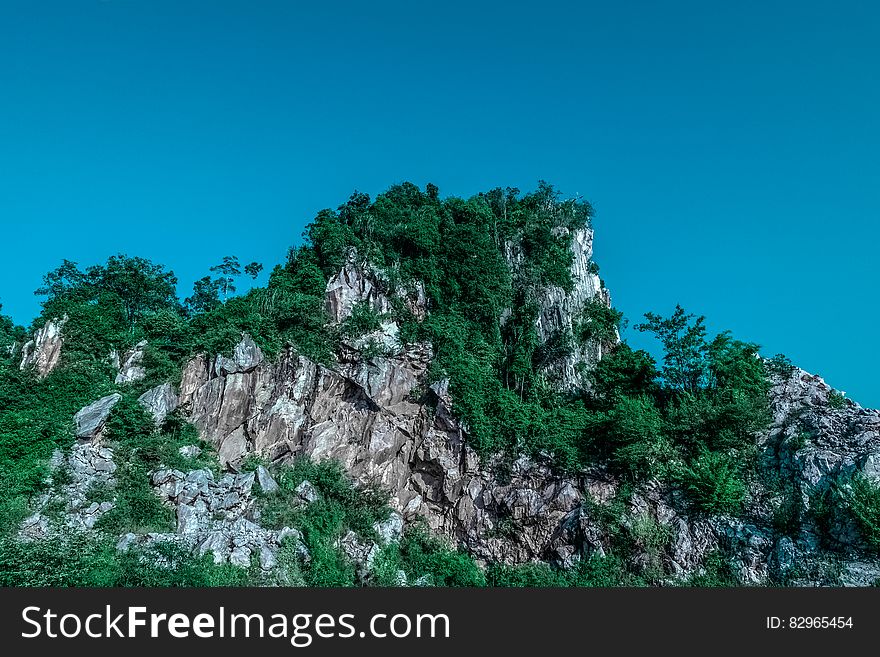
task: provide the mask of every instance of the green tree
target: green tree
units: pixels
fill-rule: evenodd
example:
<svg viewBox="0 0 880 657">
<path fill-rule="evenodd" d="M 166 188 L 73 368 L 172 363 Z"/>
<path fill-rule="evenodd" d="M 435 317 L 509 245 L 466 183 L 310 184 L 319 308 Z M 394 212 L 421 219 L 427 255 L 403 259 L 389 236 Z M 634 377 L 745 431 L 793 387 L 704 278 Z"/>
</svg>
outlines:
<svg viewBox="0 0 880 657">
<path fill-rule="evenodd" d="M 686 313 L 681 306 L 677 305 L 672 316 L 665 318 L 653 313 L 646 313 L 647 322 L 636 325 L 636 329 L 643 332 L 651 332 L 658 338 L 664 349 L 662 374 L 665 382 L 671 389 L 694 393 L 707 385 L 708 369 L 705 318 Z"/>
<path fill-rule="evenodd" d="M 97 297 L 110 297 L 112 303 L 117 304 L 124 310 L 129 330 L 133 329 L 146 313 L 177 306 L 176 288 L 177 278 L 172 272 L 143 258 L 120 255 L 109 257 L 106 265 L 90 267 L 86 273 L 89 286 L 95 291 Z"/>
<path fill-rule="evenodd" d="M 185 304 L 190 313 L 197 313 L 210 311 L 217 307 L 220 303 L 219 295 L 220 289 L 220 284 L 209 276 L 206 276 L 194 282 L 193 289 L 193 294 L 185 300 Z"/>
<path fill-rule="evenodd" d="M 77 263 L 63 258 L 61 266 L 43 276 L 43 285 L 34 292 L 39 296 L 46 296 L 50 299 L 63 298 L 76 291 L 80 291 L 85 287 L 86 281 L 85 275 L 78 267 Z"/>
<path fill-rule="evenodd" d="M 214 280 L 223 295 L 224 300 L 227 299 L 229 293 L 234 293 L 236 289 L 234 282 L 237 277 L 241 275 L 241 268 L 237 256 L 224 256 L 222 262 L 210 268 L 210 271 L 218 275 Z"/>
<path fill-rule="evenodd" d="M 252 262 L 244 266 L 244 272 L 252 278 L 255 279 L 257 278 L 264 268 L 262 264 L 257 262 Z"/>
<path fill-rule="evenodd" d="M 641 396 L 652 397 L 656 395 L 659 389 L 657 382 L 658 374 L 654 359 L 644 350 L 634 350 L 626 343 L 620 343 L 609 353 L 605 355 L 587 376 L 592 400 L 602 406 L 611 405 L 625 397 L 636 397 Z"/>
<path fill-rule="evenodd" d="M 644 478 L 655 474 L 669 454 L 669 448 L 663 433 L 663 422 L 660 412 L 649 397 L 622 397 L 610 410 L 599 415 L 597 419 L 600 439 L 606 450 L 610 450 L 610 464 L 619 472 L 628 474 L 634 478 Z"/>
</svg>

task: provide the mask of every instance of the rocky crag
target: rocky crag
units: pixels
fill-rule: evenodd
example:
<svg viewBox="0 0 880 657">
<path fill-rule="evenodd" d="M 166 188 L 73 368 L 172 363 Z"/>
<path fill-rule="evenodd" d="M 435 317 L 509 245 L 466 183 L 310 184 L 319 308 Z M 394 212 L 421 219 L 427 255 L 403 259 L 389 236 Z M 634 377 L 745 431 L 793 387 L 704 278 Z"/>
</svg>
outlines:
<svg viewBox="0 0 880 657">
<path fill-rule="evenodd" d="M 250 454 L 282 464 L 301 456 L 338 460 L 352 479 L 388 490 L 395 514 L 390 524 L 376 529 L 383 540 L 396 540 L 403 525 L 422 518 L 434 532 L 467 550 L 478 562 L 516 564 L 540 560 L 566 568 L 586 557 L 603 555 L 613 539 L 601 509 L 617 500 L 624 483 L 600 468 L 562 477 L 546 464 L 522 457 L 510 467 L 497 468 L 492 458 L 480 458 L 469 445 L 467 427 L 457 416 L 447 380 L 428 381 L 433 351 L 429 343 L 400 344 L 400 326 L 386 316 L 395 297 L 403 299 L 415 318 L 422 319 L 431 311 L 423 289 L 392 289 L 380 274 L 353 254 L 326 288 L 326 311 L 331 324 L 344 323 L 358 303 L 366 303 L 385 318 L 373 334 L 340 344 L 335 366 L 318 364 L 288 347 L 269 361 L 251 337 L 244 335 L 231 356 L 202 354 L 186 363 L 178 390 L 167 384 L 146 392 L 140 399 L 158 421 L 178 408 L 217 452 L 223 473 L 218 479 L 208 470 L 153 472 L 151 482 L 157 494 L 177 515 L 174 535 L 122 536 L 119 549 L 148 541 L 175 540 L 203 553 L 210 550 L 218 561 L 246 564 L 254 557 L 268 573 L 273 569 L 281 540 L 297 530 L 268 531 L 260 526 L 251 495 L 255 482 L 263 491 L 276 485 L 268 471 L 241 472 Z M 772 481 L 752 481 L 746 510 L 736 517 L 690 513 L 675 489 L 650 481 L 625 497 L 627 523 L 651 522 L 670 537 L 657 556 L 670 582 L 701 572 L 709 555 L 721 551 L 729 555 L 740 581 L 753 584 L 782 581 L 813 585 L 836 583 L 865 586 L 880 578 L 880 564 L 866 549 L 856 528 L 844 518 L 830 518 L 835 551 L 828 551 L 808 511 L 821 493 L 842 475 L 859 472 L 874 480 L 880 479 L 880 412 L 832 400 L 833 390 L 819 378 L 794 368 L 776 373 L 769 395 L 773 418 L 770 430 L 756 438 L 763 471 L 781 473 L 794 489 L 783 493 Z M 112 452 L 102 441 L 101 428 L 118 396 L 110 395 L 77 414 L 77 445 L 67 458 L 75 481 L 58 489 L 68 524 L 89 528 L 106 508 L 85 501 L 83 491 L 97 479 L 113 477 Z M 572 290 L 549 286 L 539 291 L 538 335 L 545 341 L 560 330 L 572 329 L 587 303 L 598 301 L 610 307 L 610 297 L 591 265 L 593 231 L 585 228 L 572 234 Z M 44 377 L 60 359 L 62 321 L 48 323 L 23 350 L 22 367 L 34 366 Z M 589 342 L 546 372 L 561 390 L 579 385 L 578 362 L 592 369 L 609 344 Z M 144 344 L 115 358 L 119 384 L 138 379 Z M 350 535 L 341 540 L 343 551 L 367 569 L 377 547 Z M 778 509 L 794 503 L 805 520 L 796 532 L 778 529 Z M 38 510 L 23 526 L 21 535 L 36 539 L 46 531 L 45 514 Z M 381 343 L 384 355 L 364 356 L 365 342 Z M 509 244 L 505 256 L 514 270 L 521 255 Z M 312 493 L 306 485 L 301 500 L 307 504 Z M 635 568 L 647 556 L 634 553 Z"/>
</svg>

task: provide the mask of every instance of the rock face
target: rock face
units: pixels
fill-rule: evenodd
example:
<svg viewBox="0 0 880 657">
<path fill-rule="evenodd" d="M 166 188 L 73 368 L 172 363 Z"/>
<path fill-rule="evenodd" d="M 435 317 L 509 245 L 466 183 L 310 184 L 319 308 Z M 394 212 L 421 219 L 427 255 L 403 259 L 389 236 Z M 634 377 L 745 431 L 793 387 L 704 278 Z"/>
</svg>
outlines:
<svg viewBox="0 0 880 657">
<path fill-rule="evenodd" d="M 202 554 L 211 552 L 216 563 L 228 562 L 246 568 L 250 566 L 252 558 L 257 559 L 263 571 L 270 571 L 277 565 L 277 550 L 286 538 L 294 541 L 297 551 L 305 557 L 307 552 L 299 532 L 290 528 L 277 531 L 265 529 L 258 524 L 259 517 L 255 510 L 252 492 L 255 481 L 255 473 L 233 475 L 228 473 L 216 480 L 211 470 L 194 470 L 187 473 L 168 469 L 155 471 L 152 476 L 152 483 L 159 497 L 175 510 L 177 526 L 174 534 L 126 535 L 120 541 L 118 549 L 127 549 L 131 546 L 167 541 L 177 542 Z"/>
<path fill-rule="evenodd" d="M 593 230 L 588 227 L 571 232 L 571 244 L 572 260 L 570 271 L 573 287 L 571 292 L 552 284 L 538 290 L 539 315 L 535 323 L 540 342 L 547 343 L 562 334 L 574 331 L 589 303 L 598 302 L 607 307 L 611 306 L 610 293 L 603 285 L 592 264 L 593 246 Z M 597 340 L 589 341 L 566 356 L 545 365 L 545 372 L 559 390 L 572 390 L 583 386 L 577 367 L 581 362 L 587 370 L 594 368 L 604 353 L 619 340 L 615 339 L 610 345 Z M 505 256 L 512 271 L 517 272 L 523 265 L 524 255 L 518 244 L 506 243 Z M 569 235 L 568 228 L 557 228 L 556 235 Z"/>
<path fill-rule="evenodd" d="M 86 443 L 75 445 L 66 457 L 59 451 L 55 452 L 50 462 L 50 469 L 55 479 L 62 468 L 68 473 L 69 481 L 38 500 L 36 512 L 23 522 L 20 529 L 20 536 L 26 539 L 46 538 L 62 527 L 78 530 L 91 530 L 100 518 L 114 506 L 113 500 L 88 501 L 94 491 L 106 491 L 105 496 L 112 495 L 111 491 L 116 482 L 114 475 L 116 468 L 113 458 L 113 451 L 108 447 Z M 53 514 L 50 509 L 53 505 L 59 510 Z"/>
<path fill-rule="evenodd" d="M 365 304 L 380 317 L 380 327 L 374 331 L 351 341 L 348 345 L 356 350 L 361 350 L 368 344 L 378 345 L 386 352 L 392 352 L 400 349 L 399 325 L 389 316 L 393 309 L 392 298 L 400 299 L 411 314 L 419 321 L 424 320 L 428 312 L 428 304 L 424 288 L 421 283 L 415 283 L 410 288 L 400 286 L 392 290 L 382 273 L 372 268 L 367 262 L 359 260 L 356 250 L 351 249 L 344 265 L 338 274 L 329 280 L 326 288 L 325 307 L 331 325 L 337 325 L 349 318 L 358 304 Z"/>
<path fill-rule="evenodd" d="M 169 414 L 173 413 L 178 408 L 178 394 L 173 385 L 166 383 L 149 390 L 143 394 L 138 399 L 139 403 L 151 413 L 157 425 L 161 425 Z"/>
<path fill-rule="evenodd" d="M 234 364 L 204 356 L 190 360 L 184 371 L 180 403 L 205 440 L 217 447 L 222 462 L 233 470 L 250 452 L 280 463 L 302 455 L 315 459 L 336 458 L 356 481 L 380 485 L 391 492 L 391 504 L 404 523 L 422 517 L 435 532 L 466 548 L 478 561 L 514 564 L 541 559 L 566 567 L 585 557 L 605 555 L 614 539 L 601 511 L 621 491 L 621 484 L 602 470 L 562 478 L 545 465 L 522 458 L 504 472 L 479 458 L 468 445 L 466 428 L 457 420 L 446 381 L 428 385 L 427 370 L 433 355 L 429 344 L 396 345 L 383 356 L 366 358 L 343 347 L 336 366 L 326 368 L 286 348 L 274 363 L 257 356 L 233 357 Z M 805 523 L 801 536 L 782 535 L 772 519 L 781 500 L 763 484 L 754 484 L 747 511 L 739 517 L 707 516 L 690 511 L 677 491 L 649 481 L 624 500 L 627 519 L 659 528 L 670 539 L 656 558 L 671 578 L 683 578 L 700 571 L 710 553 L 726 554 L 742 582 L 763 583 L 791 572 L 791 563 L 813 563 L 807 583 L 824 582 L 830 561 L 817 546 L 816 530 Z M 771 465 L 792 472 L 805 505 L 811 493 L 838 475 L 857 470 L 876 478 L 880 464 L 880 420 L 876 411 L 867 411 L 847 401 L 835 409 L 830 386 L 798 369 L 776 381 L 770 394 L 774 416 L 773 427 L 760 441 L 765 460 L 784 459 Z M 596 300 L 608 305 L 608 295 L 589 266 L 592 234 L 588 230 L 573 236 L 575 286 L 571 292 L 548 287 L 543 293 L 538 325 L 542 338 L 575 325 L 586 303 Z M 378 313 L 392 307 L 381 281 L 351 259 L 327 287 L 327 309 L 333 322 L 343 322 L 357 303 L 366 302 Z M 867 583 L 880 576 L 880 564 L 865 553 L 856 529 L 842 522 L 836 533 L 841 544 L 852 546 L 852 559 L 843 563 L 839 583 Z M 343 538 L 340 547 L 363 565 L 376 548 L 351 535 Z M 578 385 L 573 362 L 553 365 L 559 385 Z M 605 346 L 593 345 L 574 358 L 594 365 Z M 779 444 L 802 434 L 809 436 L 796 451 L 785 452 Z M 255 354 L 247 336 L 235 354 Z M 625 529 L 638 538 L 638 528 Z"/>
<path fill-rule="evenodd" d="M 604 558 L 624 537 L 637 547 L 626 557 L 635 572 L 662 572 L 664 580 L 680 580 L 702 571 L 710 555 L 721 553 L 743 583 L 774 583 L 868 585 L 880 579 L 880 562 L 852 520 L 833 512 L 820 532 L 813 507 L 818 496 L 841 478 L 857 472 L 880 481 L 880 411 L 866 410 L 842 397 L 819 378 L 793 367 L 776 373 L 769 395 L 772 417 L 771 429 L 757 438 L 760 466 L 746 498 L 745 509 L 736 517 L 698 513 L 676 488 L 652 480 L 634 487 L 598 467 L 563 477 L 543 463 L 523 458 L 511 464 L 480 458 L 468 445 L 467 427 L 457 418 L 448 382 L 429 380 L 428 372 L 434 353 L 430 344 L 400 344 L 398 327 L 388 312 L 402 300 L 418 320 L 430 312 L 422 288 L 394 289 L 352 251 L 342 270 L 326 286 L 326 308 L 330 324 L 344 324 L 358 304 L 366 304 L 381 317 L 380 329 L 342 344 L 332 367 L 316 363 L 288 347 L 270 362 L 250 336 L 244 335 L 230 356 L 202 355 L 191 359 L 184 368 L 179 393 L 169 383 L 147 391 L 139 400 L 159 424 L 178 408 L 216 450 L 225 475 L 202 469 L 187 472 L 163 468 L 151 474 L 154 490 L 176 515 L 176 532 L 122 536 L 119 549 L 171 540 L 222 561 L 245 566 L 256 560 L 267 574 L 276 567 L 282 543 L 289 538 L 302 559 L 309 558 L 297 530 L 261 528 L 253 488 L 270 493 L 279 487 L 265 466 L 252 473 L 240 473 L 244 459 L 253 454 L 278 464 L 300 457 L 338 460 L 353 479 L 389 490 L 393 516 L 375 527 L 378 542 L 350 533 L 340 537 L 337 546 L 354 561 L 365 578 L 382 545 L 399 539 L 403 526 L 418 519 L 484 563 L 516 564 L 541 560 L 566 568 L 587 557 Z M 102 398 L 76 414 L 77 437 L 93 441 L 75 448 L 69 462 L 74 481 L 65 492 L 68 524 L 89 528 L 105 509 L 101 503 L 85 503 L 84 486 L 113 484 L 112 453 L 99 445 L 103 426 L 120 394 Z M 591 264 L 592 231 L 573 233 L 572 291 L 549 287 L 539 291 L 538 335 L 545 341 L 576 326 L 590 302 L 611 303 Z M 580 387 L 578 362 L 592 368 L 610 345 L 591 343 L 578 352 L 548 366 L 547 375 L 561 390 Z M 22 536 L 39 537 L 49 531 L 49 517 L 40 510 L 21 527 Z M 319 491 L 307 481 L 296 489 L 293 503 L 306 505 L 319 500 Z M 382 356 L 364 356 L 365 339 L 382 343 Z M 506 254 L 514 271 L 522 255 L 510 244 Z M 191 444 L 180 453 L 195 458 L 200 450 Z M 819 536 L 828 536 L 836 544 L 831 551 Z M 783 475 L 774 482 L 760 474 Z"/>
<path fill-rule="evenodd" d="M 62 329 L 68 318 L 65 314 L 64 318 L 48 320 L 44 326 L 35 333 L 34 338 L 23 345 L 22 350 L 22 357 L 20 365 L 22 371 L 33 367 L 39 377 L 44 378 L 60 363 L 63 341 Z"/>
<path fill-rule="evenodd" d="M 120 354 L 116 351 L 110 352 L 111 363 L 118 372 L 115 381 L 116 385 L 121 385 L 136 382 L 141 380 L 146 376 L 146 372 L 142 362 L 148 342 L 144 340 L 138 343 L 134 348 Z"/>
<path fill-rule="evenodd" d="M 83 440 L 95 440 L 99 438 L 106 422 L 114 406 L 121 400 L 122 396 L 118 393 L 114 393 L 98 400 L 80 410 L 74 417 L 76 428 L 76 437 Z"/>
</svg>

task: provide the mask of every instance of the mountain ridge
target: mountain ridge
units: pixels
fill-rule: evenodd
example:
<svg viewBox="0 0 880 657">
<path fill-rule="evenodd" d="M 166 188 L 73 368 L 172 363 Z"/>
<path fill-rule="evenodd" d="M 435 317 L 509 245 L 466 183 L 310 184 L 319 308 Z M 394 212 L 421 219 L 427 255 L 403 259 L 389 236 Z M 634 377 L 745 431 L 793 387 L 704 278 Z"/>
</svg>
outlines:
<svg viewBox="0 0 880 657">
<path fill-rule="evenodd" d="M 51 515 L 41 511 L 55 499 L 67 508 L 66 526 L 114 536 L 116 553 L 138 552 L 162 566 L 162 544 L 248 571 L 252 581 L 322 583 L 329 571 L 351 583 L 624 584 L 871 584 L 880 576 L 873 535 L 880 449 L 880 418 L 781 358 L 760 359 L 757 347 L 722 334 L 709 341 L 702 320 L 677 309 L 668 319 L 649 314 L 640 329 L 654 333 L 665 347 L 663 367 L 619 340 L 619 317 L 593 263 L 589 205 L 563 199 L 548 185 L 525 197 L 515 190 L 496 190 L 468 201 L 439 199 L 436 189 L 402 185 L 373 201 L 356 194 L 336 212 L 326 211 L 306 230 L 310 243 L 273 272 L 269 288 L 222 300 L 209 279 L 193 292 L 188 319 L 168 309 L 167 276 L 149 269 L 158 282 L 141 309 L 129 300 L 119 318 L 127 338 L 110 345 L 101 312 L 92 328 L 78 316 L 106 303 L 105 292 L 133 269 L 124 259 L 84 275 L 68 270 L 46 280 L 59 286 L 46 305 L 46 325 L 13 360 L 20 377 L 51 380 L 58 365 L 109 368 L 107 383 L 84 410 L 73 452 L 55 451 L 50 468 L 78 472 L 65 494 L 40 495 L 19 532 L 15 549 L 57 536 Z M 136 531 L 117 472 L 136 480 L 161 531 Z M 340 464 L 341 474 L 369 498 L 371 523 L 358 518 L 357 504 L 327 480 L 324 461 Z M 158 457 L 129 466 L 117 463 L 120 450 L 138 454 L 140 441 L 160 443 Z M 339 523 L 326 532 L 314 523 L 333 514 L 344 507 Z M 65 328 L 71 330 L 73 359 L 65 363 Z M 187 329 L 199 337 L 178 348 Z M 323 476 L 324 487 L 299 475 Z M 382 490 L 388 508 L 371 498 Z M 88 494 L 99 483 L 105 495 Z"/>
</svg>

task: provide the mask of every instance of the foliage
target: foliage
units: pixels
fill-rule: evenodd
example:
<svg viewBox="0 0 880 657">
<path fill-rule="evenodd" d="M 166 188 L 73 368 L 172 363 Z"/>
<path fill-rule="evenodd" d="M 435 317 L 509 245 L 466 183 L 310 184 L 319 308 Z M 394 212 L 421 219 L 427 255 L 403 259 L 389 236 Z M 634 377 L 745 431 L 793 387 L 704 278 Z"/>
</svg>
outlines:
<svg viewBox="0 0 880 657">
<path fill-rule="evenodd" d="M 660 391 L 656 380 L 658 376 L 654 360 L 646 351 L 634 350 L 626 343 L 621 343 L 602 358 L 594 369 L 589 373 L 588 378 L 593 403 L 605 408 L 625 397 L 656 397 Z"/>
<path fill-rule="evenodd" d="M 214 282 L 222 293 L 225 300 L 230 292 L 234 293 L 236 289 L 234 282 L 237 277 L 241 275 L 241 270 L 239 261 L 236 256 L 224 256 L 222 262 L 210 268 L 211 272 L 217 275 Z"/>
<path fill-rule="evenodd" d="M 173 530 L 173 514 L 170 508 L 164 506 L 150 485 L 150 473 L 167 462 L 169 458 L 174 459 L 176 450 L 174 441 L 158 434 L 151 415 L 133 398 L 125 396 L 115 405 L 105 426 L 105 436 L 114 445 L 114 461 L 118 467 L 115 473 L 117 482 L 114 507 L 99 519 L 98 526 L 116 536 L 128 532 L 159 532 Z"/>
<path fill-rule="evenodd" d="M 457 587 L 473 587 L 486 585 L 486 578 L 483 572 L 466 552 L 452 548 L 441 540 L 433 536 L 422 526 L 415 524 L 408 527 L 399 545 L 393 545 L 382 553 L 377 569 L 378 583 L 388 585 L 395 583 L 397 570 L 403 570 L 406 574 L 409 582 L 417 582 L 424 586 Z"/>
<path fill-rule="evenodd" d="M 83 532 L 72 531 L 64 535 L 28 542 L 0 538 L 0 586 L 57 587 L 61 586 L 96 587 L 170 587 L 245 586 L 251 581 L 248 571 L 228 564 L 215 565 L 210 554 L 199 557 L 174 544 L 160 543 L 148 550 L 132 549 L 125 552 L 116 552 L 114 541 L 97 539 Z"/>
<path fill-rule="evenodd" d="M 836 390 L 832 390 L 828 396 L 827 402 L 829 407 L 835 409 L 841 409 L 845 407 L 846 403 L 846 398 L 844 394 Z"/>
<path fill-rule="evenodd" d="M 611 465 L 619 472 L 638 478 L 644 478 L 656 473 L 660 465 L 669 454 L 669 447 L 662 432 L 663 426 L 662 417 L 651 399 L 644 396 L 638 397 L 623 397 L 609 410 L 599 414 L 595 421 L 599 434 L 601 447 L 607 450 Z"/>
<path fill-rule="evenodd" d="M 341 324 L 340 329 L 343 336 L 350 340 L 356 339 L 379 329 L 381 325 L 381 316 L 367 301 L 361 301 L 353 306 L 351 313 Z"/>
<path fill-rule="evenodd" d="M 576 326 L 575 333 L 581 342 L 596 340 L 604 344 L 616 342 L 622 318 L 622 313 L 597 299 L 592 299 L 585 306 L 581 318 Z"/>
<path fill-rule="evenodd" d="M 18 354 L 13 352 L 13 347 L 16 343 L 21 344 L 25 338 L 25 332 L 23 327 L 16 326 L 10 318 L 2 314 L 2 304 L 0 304 L 0 363 L 13 356 Z"/>
<path fill-rule="evenodd" d="M 441 198 L 436 186 L 395 185 L 374 199 L 357 192 L 335 210 L 322 210 L 306 228 L 304 244 L 290 250 L 286 263 L 271 270 L 266 285 L 235 295 L 240 275 L 259 278 L 264 266 L 228 256 L 194 285 L 191 297 L 178 301 L 174 273 L 143 259 L 119 255 L 87 270 L 68 260 L 46 276 L 38 293 L 46 297 L 38 324 L 67 315 L 62 365 L 43 381 L 17 368 L 4 348 L 25 338 L 24 330 L 0 315 L 0 522 L 8 535 L 27 512 L 29 500 L 47 486 L 46 458 L 72 441 L 71 417 L 78 409 L 113 390 L 114 374 L 106 358 L 145 339 L 146 380 L 128 388 L 111 415 L 105 434 L 115 447 L 117 488 L 89 491 L 90 500 L 112 496 L 116 505 L 98 523 L 110 537 L 126 531 L 164 531 L 174 519 L 149 486 L 149 473 L 158 467 L 209 467 L 211 452 L 206 444 L 199 464 L 180 456 L 179 447 L 199 440 L 192 427 L 175 414 L 159 428 L 135 400 L 143 388 L 179 378 L 182 365 L 195 353 L 229 354 L 245 332 L 251 335 L 270 359 L 287 347 L 324 365 L 336 364 L 338 342 L 366 336 L 388 319 L 399 324 L 401 342 L 430 341 L 434 354 L 426 383 L 448 378 L 455 414 L 463 421 L 470 446 L 506 465 L 525 455 L 568 475 L 598 464 L 627 484 L 651 478 L 680 485 L 688 503 L 706 513 L 734 513 L 742 507 L 757 461 L 756 435 L 769 425 L 768 377 L 791 373 L 791 363 L 782 357 L 762 361 L 756 345 L 735 340 L 726 332 L 709 337 L 704 320 L 677 306 L 669 318 L 648 312 L 638 329 L 656 335 L 662 347 L 661 368 L 648 353 L 617 342 L 623 315 L 598 299 L 588 303 L 572 328 L 539 335 L 540 298 L 550 289 L 572 290 L 572 234 L 590 225 L 592 208 L 582 199 L 566 199 L 543 181 L 532 194 L 500 188 L 469 198 Z M 585 558 L 566 572 L 535 564 L 515 568 L 491 563 L 484 573 L 466 553 L 415 526 L 399 542 L 384 546 L 368 582 L 393 585 L 403 570 L 409 581 L 440 586 L 523 585 L 611 586 L 662 582 L 669 532 L 647 516 L 630 516 L 622 496 L 612 504 L 593 509 L 610 538 L 605 557 Z M 280 490 L 260 500 L 263 524 L 300 528 L 312 558 L 304 561 L 289 540 L 278 555 L 289 583 L 346 586 L 362 583 L 362 575 L 339 548 L 339 540 L 351 530 L 365 541 L 377 539 L 374 524 L 388 516 L 387 492 L 353 485 L 336 463 L 300 460 L 277 471 Z M 59 567 L 42 549 L 2 539 L 0 557 L 13 581 L 29 581 L 22 566 L 28 558 L 54 572 L 34 578 L 33 582 L 92 582 L 120 585 L 184 585 L 254 581 L 255 573 L 214 565 L 164 546 L 152 558 L 165 566 L 136 568 L 137 551 L 118 556 L 103 543 L 73 536 L 50 545 L 70 561 Z M 391 294 L 392 307 L 386 317 L 361 302 L 340 326 L 329 327 L 325 309 L 325 285 L 352 256 L 379 271 L 388 291 L 424 285 L 430 314 L 418 320 L 402 299 Z M 549 381 L 549 372 L 586 347 L 601 344 L 604 357 L 591 372 L 582 367 L 583 389 L 561 392 Z M 870 537 L 876 503 L 871 490 L 855 482 L 837 497 Z M 780 531 L 795 533 L 803 509 L 793 507 L 794 496 L 787 493 L 774 521 Z M 321 492 L 318 501 L 305 505 L 294 490 L 307 479 Z M 720 560 L 697 582 L 732 581 Z M 362 345 L 364 358 L 382 355 L 376 343 Z M 846 399 L 834 392 L 828 405 L 842 407 Z"/>
<path fill-rule="evenodd" d="M 880 550 L 880 485 L 859 472 L 838 487 L 844 506 L 855 520 L 866 543 L 875 550 Z"/>
<path fill-rule="evenodd" d="M 740 510 L 746 491 L 746 487 L 739 468 L 733 457 L 721 452 L 714 452 L 706 450 L 697 455 L 688 465 L 684 465 L 676 475 L 685 490 L 690 496 L 694 504 L 701 510 L 708 513 L 728 513 L 733 514 Z"/>
<path fill-rule="evenodd" d="M 704 561 L 702 569 L 690 577 L 684 584 L 691 587 L 704 588 L 714 588 L 718 587 L 729 588 L 743 585 L 731 563 L 721 552 L 716 550 L 708 554 Z"/>
<path fill-rule="evenodd" d="M 307 584 L 313 586 L 349 586 L 356 584 L 355 569 L 338 547 L 338 540 L 350 530 L 371 541 L 377 538 L 373 524 L 386 519 L 390 509 L 386 506 L 387 494 L 373 488 L 357 488 L 347 477 L 338 462 L 329 460 L 316 462 L 301 458 L 278 472 L 279 490 L 266 496 L 262 503 L 261 522 L 266 526 L 279 529 L 285 526 L 297 528 L 302 532 L 311 557 L 308 563 L 302 565 L 302 574 Z M 306 504 L 297 497 L 296 489 L 303 481 L 308 481 L 320 492 L 317 501 Z"/>
<path fill-rule="evenodd" d="M 16 365 L 0 366 L 0 534 L 14 530 L 26 513 L 28 500 L 42 489 L 48 473 L 46 463 L 55 448 L 66 449 L 73 439 L 73 415 L 82 407 L 107 393 L 111 384 L 108 370 L 94 363 L 76 363 L 57 369 L 42 381 L 30 372 L 21 372 Z"/>
</svg>

